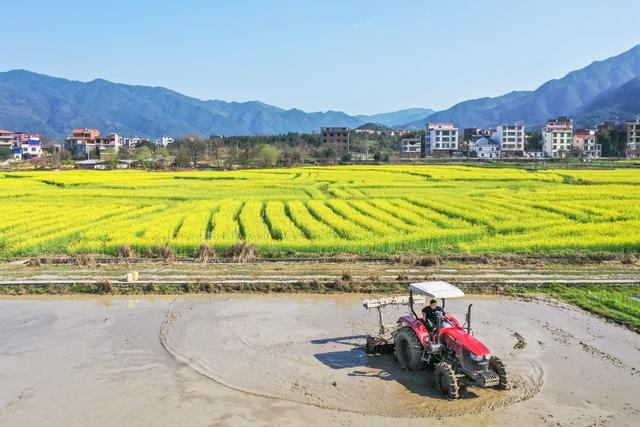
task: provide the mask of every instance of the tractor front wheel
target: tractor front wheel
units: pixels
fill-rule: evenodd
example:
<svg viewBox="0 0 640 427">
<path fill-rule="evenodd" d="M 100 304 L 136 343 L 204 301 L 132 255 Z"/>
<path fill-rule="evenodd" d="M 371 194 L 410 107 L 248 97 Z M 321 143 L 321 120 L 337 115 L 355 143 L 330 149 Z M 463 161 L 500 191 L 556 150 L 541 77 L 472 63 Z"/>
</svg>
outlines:
<svg viewBox="0 0 640 427">
<path fill-rule="evenodd" d="M 492 356 L 489 361 L 489 369 L 499 375 L 499 381 L 498 388 L 505 390 L 509 388 L 508 377 L 505 365 L 498 357 Z"/>
<path fill-rule="evenodd" d="M 435 384 L 437 389 L 447 396 L 448 399 L 457 399 L 459 396 L 460 388 L 453 368 L 448 363 L 440 362 L 435 369 Z"/>
<path fill-rule="evenodd" d="M 396 358 L 401 366 L 406 369 L 413 371 L 416 371 L 424 369 L 426 365 L 422 359 L 423 347 L 413 329 L 407 326 L 406 326 L 399 329 L 395 337 L 395 352 Z"/>
</svg>

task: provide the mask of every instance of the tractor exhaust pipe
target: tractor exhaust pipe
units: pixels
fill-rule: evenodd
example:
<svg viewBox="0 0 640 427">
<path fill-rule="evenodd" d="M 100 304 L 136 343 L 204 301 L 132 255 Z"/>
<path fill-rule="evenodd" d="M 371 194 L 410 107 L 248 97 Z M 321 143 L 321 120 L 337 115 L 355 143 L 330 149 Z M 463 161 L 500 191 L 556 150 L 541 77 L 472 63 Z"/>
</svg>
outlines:
<svg viewBox="0 0 640 427">
<path fill-rule="evenodd" d="M 467 329 L 467 333 L 470 335 L 472 335 L 471 322 L 471 309 L 473 304 L 469 304 L 468 309 L 466 316 Z"/>
<path fill-rule="evenodd" d="M 411 289 L 409 292 L 409 304 L 410 310 L 414 317 L 417 319 L 419 318 L 414 309 L 414 305 L 413 292 Z"/>
</svg>

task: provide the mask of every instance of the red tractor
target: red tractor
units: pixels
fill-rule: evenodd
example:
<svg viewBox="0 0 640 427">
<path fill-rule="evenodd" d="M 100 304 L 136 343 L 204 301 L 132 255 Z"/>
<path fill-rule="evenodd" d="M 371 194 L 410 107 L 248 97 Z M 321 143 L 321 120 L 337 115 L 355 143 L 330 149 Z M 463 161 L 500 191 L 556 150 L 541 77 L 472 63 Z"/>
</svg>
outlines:
<svg viewBox="0 0 640 427">
<path fill-rule="evenodd" d="M 472 386 L 485 388 L 494 387 L 507 390 L 509 384 L 505 366 L 499 358 L 491 355 L 487 347 L 474 337 L 471 328 L 471 303 L 468 307 L 464 326 L 452 315 L 444 312 L 445 299 L 464 297 L 464 292 L 447 282 L 434 281 L 410 284 L 408 297 L 394 297 L 363 301 L 365 307 L 378 309 L 381 333 L 377 336 L 369 336 L 367 340 L 367 351 L 371 353 L 380 353 L 393 349 L 397 360 L 402 367 L 411 371 L 419 371 L 431 364 L 435 365 L 435 386 L 450 399 L 459 398 L 461 388 Z M 417 315 L 414 309 L 414 303 L 425 303 L 427 298 L 442 299 L 442 311 L 437 313 L 437 324 L 430 324 L 428 320 Z M 384 325 L 381 309 L 386 305 L 408 304 L 411 315 L 399 318 L 395 326 L 389 327 Z"/>
</svg>

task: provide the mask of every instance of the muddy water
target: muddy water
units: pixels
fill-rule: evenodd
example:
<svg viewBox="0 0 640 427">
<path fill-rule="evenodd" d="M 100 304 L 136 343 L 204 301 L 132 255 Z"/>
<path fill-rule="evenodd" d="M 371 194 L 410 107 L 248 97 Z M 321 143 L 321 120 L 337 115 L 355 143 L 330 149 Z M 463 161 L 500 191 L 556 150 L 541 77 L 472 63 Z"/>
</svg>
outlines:
<svg viewBox="0 0 640 427">
<path fill-rule="evenodd" d="M 359 296 L 279 296 L 187 297 L 174 300 L 166 298 L 0 299 L 0 426 L 169 425 L 387 425 L 391 422 L 407 425 L 572 425 L 635 425 L 640 413 L 640 340 L 638 335 L 562 304 L 478 297 L 447 303 L 449 311 L 462 314 L 466 304 L 473 301 L 476 336 L 505 361 L 516 378 L 517 388 L 508 392 L 473 390 L 460 402 L 448 402 L 433 392 L 428 371 L 414 376 L 399 371 L 390 357 L 368 358 L 359 348 L 363 333 L 375 326 L 375 317 L 359 307 Z M 390 322 L 399 313 L 389 312 Z M 391 419 L 387 416 L 417 418 Z"/>
<path fill-rule="evenodd" d="M 514 358 L 504 350 L 513 347 L 513 340 L 499 323 L 483 326 L 484 334 L 501 354 L 505 353 L 505 362 L 513 365 L 513 387 L 508 392 L 491 389 L 469 388 L 461 400 L 449 401 L 433 388 L 432 371 L 408 372 L 401 370 L 392 355 L 367 356 L 363 348 L 367 332 L 377 330 L 377 312 L 364 310 L 353 297 L 308 297 L 255 296 L 207 300 L 184 300 L 174 303 L 161 337 L 167 350 L 205 375 L 222 384 L 251 394 L 303 403 L 320 407 L 364 414 L 398 417 L 432 417 L 477 413 L 515 403 L 536 395 L 542 384 L 542 369 L 530 358 Z M 400 316 L 407 314 L 405 308 L 387 307 L 385 318 L 392 323 Z M 453 311 L 464 312 L 464 306 L 458 302 L 449 306 Z M 467 300 L 478 307 L 478 300 Z"/>
</svg>

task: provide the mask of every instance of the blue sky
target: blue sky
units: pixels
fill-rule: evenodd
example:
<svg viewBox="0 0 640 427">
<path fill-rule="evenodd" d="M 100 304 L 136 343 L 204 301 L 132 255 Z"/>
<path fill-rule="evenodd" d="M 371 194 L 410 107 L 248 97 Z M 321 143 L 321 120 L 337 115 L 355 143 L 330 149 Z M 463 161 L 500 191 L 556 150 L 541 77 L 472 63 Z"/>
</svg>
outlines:
<svg viewBox="0 0 640 427">
<path fill-rule="evenodd" d="M 561 77 L 570 71 L 620 53 L 640 43 L 640 0 L 509 1 L 505 0 L 411 0 L 396 1 L 368 0 L 159 0 L 153 1 L 131 0 L 88 1 L 70 0 L 13 0 L 2 5 L 2 22 L 10 24 L 0 37 L 0 71 L 20 68 L 86 82 L 98 77 L 122 83 L 162 86 L 199 98 L 233 101 L 259 100 L 285 108 L 300 108 L 308 111 L 341 110 L 352 114 L 384 112 L 410 107 L 446 108 L 465 99 L 498 95 L 514 90 L 533 89 L 547 80 Z"/>
</svg>

